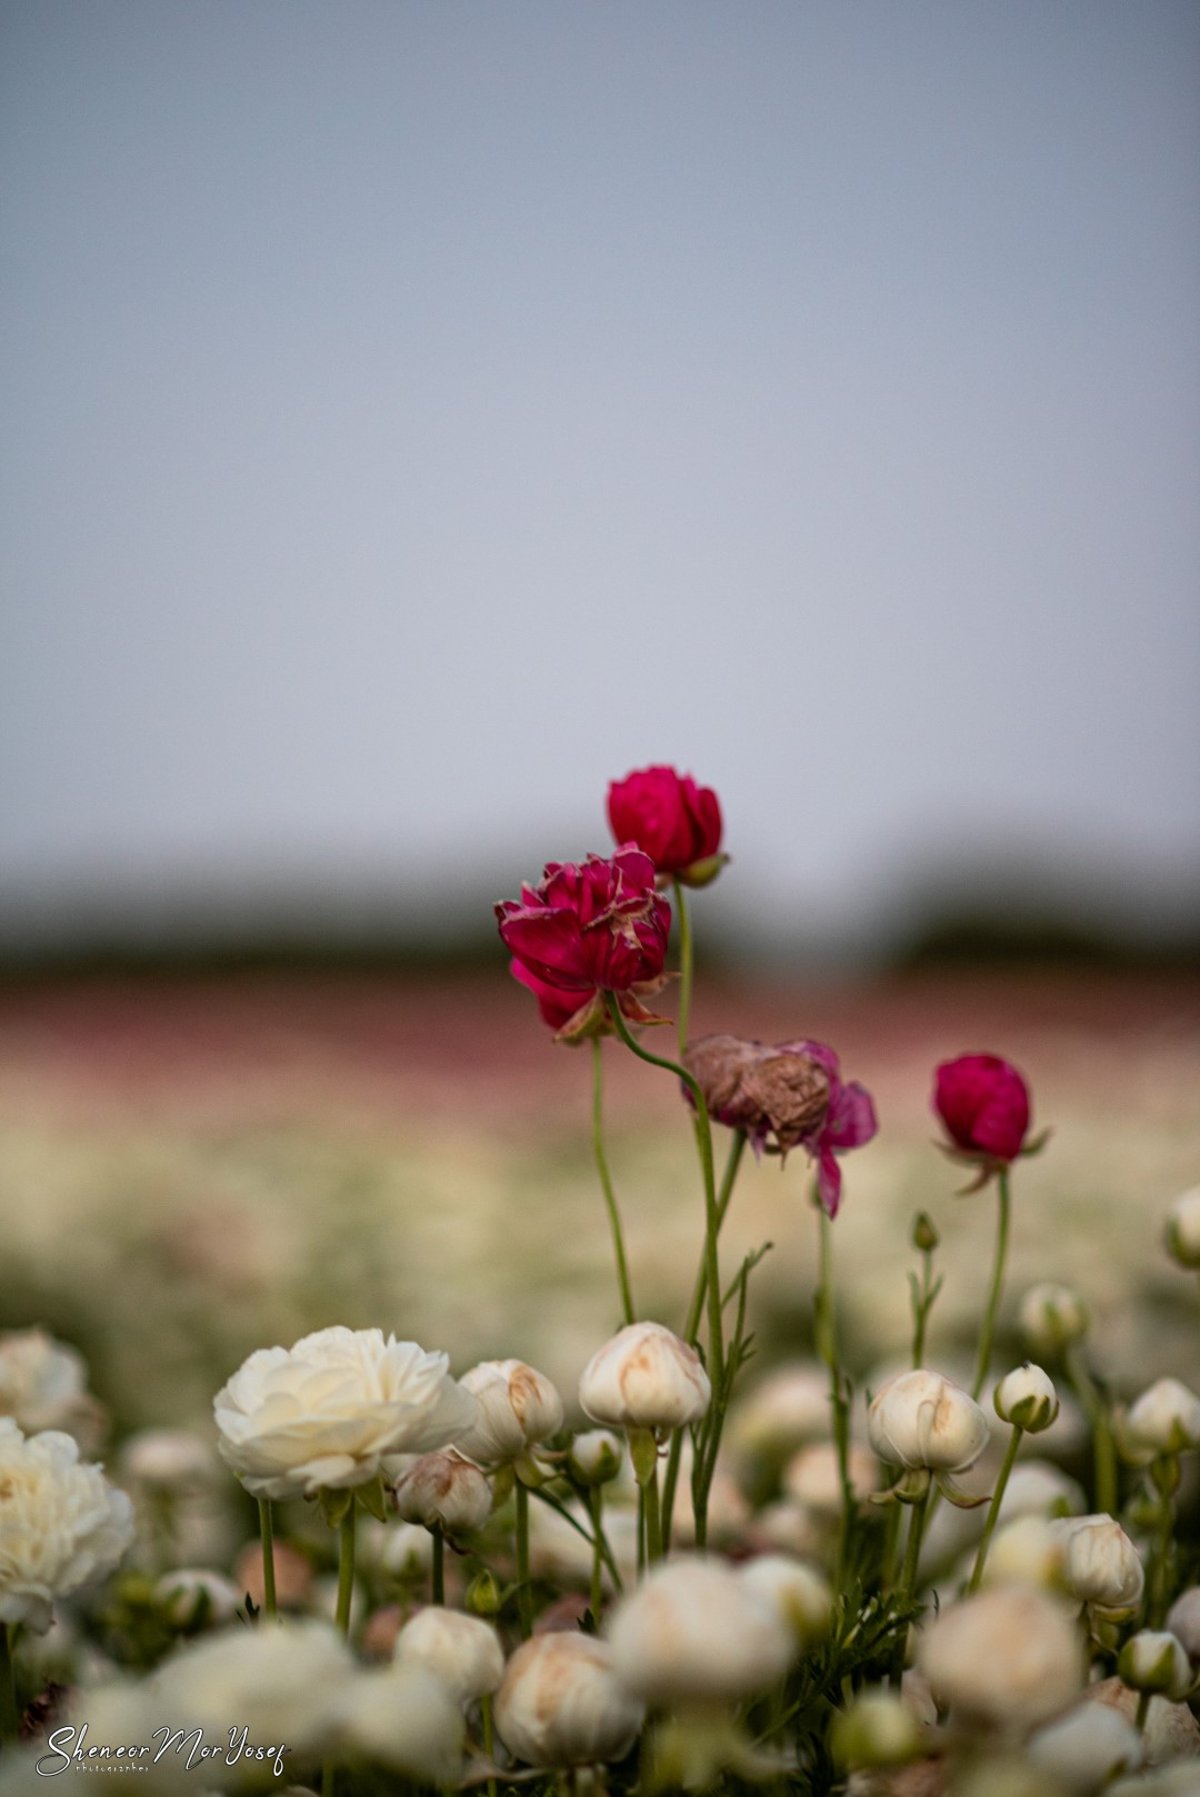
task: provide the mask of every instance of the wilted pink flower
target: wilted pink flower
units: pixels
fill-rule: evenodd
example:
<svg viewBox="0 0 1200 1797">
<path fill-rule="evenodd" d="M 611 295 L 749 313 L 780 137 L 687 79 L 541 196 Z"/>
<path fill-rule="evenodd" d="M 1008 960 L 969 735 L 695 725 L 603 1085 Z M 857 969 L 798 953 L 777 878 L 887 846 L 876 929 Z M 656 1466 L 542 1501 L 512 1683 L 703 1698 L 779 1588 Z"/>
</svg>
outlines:
<svg viewBox="0 0 1200 1797">
<path fill-rule="evenodd" d="M 608 788 L 608 815 L 616 841 L 637 844 L 651 859 L 659 873 L 674 876 L 690 886 L 704 886 L 716 877 L 728 857 L 719 853 L 722 825 L 719 802 L 713 789 L 698 787 L 690 775 L 681 776 L 671 767 L 661 765 L 634 772 Z"/>
<path fill-rule="evenodd" d="M 1022 1075 L 1008 1062 L 995 1054 L 974 1052 L 937 1066 L 933 1106 L 960 1156 L 991 1166 L 1006 1166 L 1022 1152 L 1030 1121 L 1029 1092 Z"/>
<path fill-rule="evenodd" d="M 523 887 L 520 900 L 502 902 L 495 907 L 501 937 L 513 955 L 512 974 L 536 995 L 543 1020 L 565 1041 L 601 1032 L 607 1025 L 603 993 L 616 993 L 624 1016 L 635 1022 L 657 1021 L 639 1004 L 639 998 L 661 987 L 671 918 L 670 907 L 656 892 L 654 863 L 636 847 L 626 845 L 607 860 L 591 854 L 583 865 L 548 863 L 538 888 Z"/>
<path fill-rule="evenodd" d="M 816 1164 L 819 1198 L 830 1218 L 837 1214 L 842 1190 L 838 1154 L 871 1141 L 878 1128 L 872 1097 L 858 1081 L 842 1082 L 838 1055 L 826 1045 L 808 1039 L 770 1045 L 731 1036 L 711 1036 L 690 1044 L 683 1062 L 700 1086 L 711 1116 L 730 1127 L 743 1129 L 757 1152 L 766 1147 L 784 1154 L 800 1145 Z"/>
</svg>

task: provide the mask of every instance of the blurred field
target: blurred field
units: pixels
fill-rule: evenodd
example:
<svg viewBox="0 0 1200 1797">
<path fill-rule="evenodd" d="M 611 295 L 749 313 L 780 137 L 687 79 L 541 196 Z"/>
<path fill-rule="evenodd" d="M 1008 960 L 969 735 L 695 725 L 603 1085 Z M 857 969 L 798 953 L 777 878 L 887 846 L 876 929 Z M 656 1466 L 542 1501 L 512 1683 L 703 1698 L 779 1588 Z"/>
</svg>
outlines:
<svg viewBox="0 0 1200 1797">
<path fill-rule="evenodd" d="M 514 1354 L 540 1365 L 571 1392 L 583 1361 L 618 1319 L 604 1215 L 589 1154 L 589 1056 L 552 1046 L 528 999 L 497 967 L 495 975 L 441 978 L 270 976 L 232 980 L 84 981 L 11 985 L 0 1001 L 0 1181 L 7 1218 L 0 1281 L 0 1327 L 40 1322 L 82 1348 L 118 1427 L 205 1419 L 213 1390 L 249 1350 L 333 1321 L 380 1326 L 448 1350 L 457 1371 L 484 1354 Z M 1178 977 L 952 976 L 859 985 L 700 984 L 694 1033 L 721 1028 L 773 1039 L 807 1034 L 830 1042 L 877 1097 L 880 1137 L 845 1162 L 846 1201 L 836 1226 L 837 1265 L 853 1360 L 862 1368 L 907 1339 L 907 1222 L 923 1206 L 943 1230 L 947 1287 L 933 1325 L 933 1354 L 947 1353 L 981 1301 L 991 1247 L 992 1198 L 954 1198 L 961 1175 L 933 1149 L 928 1095 L 934 1063 L 966 1049 L 997 1049 L 1023 1068 L 1035 1093 L 1035 1124 L 1055 1130 L 1045 1155 L 1018 1168 L 1010 1303 L 1035 1276 L 1070 1279 L 1095 1305 L 1097 1358 L 1127 1384 L 1167 1369 L 1200 1382 L 1200 1295 L 1160 1252 L 1160 1217 L 1169 1200 L 1200 1177 L 1200 989 Z M 628 1230 L 639 1309 L 678 1325 L 698 1255 L 701 1202 L 688 1122 L 672 1081 L 607 1044 L 609 1151 Z M 768 1239 L 776 1244 L 754 1277 L 754 1307 L 764 1348 L 774 1356 L 807 1340 L 815 1238 L 803 1158 L 745 1168 L 727 1230 L 724 1262 Z"/>
</svg>

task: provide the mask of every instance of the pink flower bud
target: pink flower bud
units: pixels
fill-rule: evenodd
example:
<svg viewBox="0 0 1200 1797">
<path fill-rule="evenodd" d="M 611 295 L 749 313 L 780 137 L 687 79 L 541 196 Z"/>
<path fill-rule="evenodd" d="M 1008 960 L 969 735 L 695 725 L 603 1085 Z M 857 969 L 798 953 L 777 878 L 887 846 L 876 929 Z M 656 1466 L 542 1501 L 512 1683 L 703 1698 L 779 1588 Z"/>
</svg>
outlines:
<svg viewBox="0 0 1200 1797">
<path fill-rule="evenodd" d="M 623 781 L 611 783 L 608 795 L 608 817 L 617 842 L 636 844 L 654 863 L 660 874 L 675 876 L 688 885 L 706 885 L 715 877 L 728 857 L 718 853 L 721 839 L 722 821 L 718 798 L 711 789 L 698 787 L 690 775 L 681 776 L 671 767 L 660 765 L 631 773 Z"/>
<path fill-rule="evenodd" d="M 1015 1067 L 995 1054 L 979 1053 L 965 1055 L 937 1067 L 933 1106 L 956 1149 L 968 1157 L 991 1163 L 1008 1164 L 1021 1152 L 1030 1123 L 1030 1102 L 1026 1083 Z"/>
</svg>

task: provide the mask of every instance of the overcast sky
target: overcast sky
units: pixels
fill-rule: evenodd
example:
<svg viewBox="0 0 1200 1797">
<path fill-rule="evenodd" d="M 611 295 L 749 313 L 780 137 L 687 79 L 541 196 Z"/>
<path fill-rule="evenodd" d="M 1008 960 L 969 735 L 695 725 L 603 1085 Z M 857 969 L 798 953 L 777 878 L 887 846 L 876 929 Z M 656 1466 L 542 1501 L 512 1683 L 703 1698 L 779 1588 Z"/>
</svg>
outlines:
<svg viewBox="0 0 1200 1797">
<path fill-rule="evenodd" d="M 0 913 L 30 901 L 63 916 L 103 888 L 137 898 L 255 884 L 462 892 L 604 844 L 604 784 L 646 761 L 673 760 L 721 791 L 733 854 L 725 903 L 832 922 L 872 918 L 907 879 L 985 855 L 1076 866 L 1093 887 L 1177 900 L 1200 857 L 1200 10 L 1192 0 L 752 0 L 385 0 L 3 0 L 0 51 L 4 651 L 0 677 Z"/>
</svg>

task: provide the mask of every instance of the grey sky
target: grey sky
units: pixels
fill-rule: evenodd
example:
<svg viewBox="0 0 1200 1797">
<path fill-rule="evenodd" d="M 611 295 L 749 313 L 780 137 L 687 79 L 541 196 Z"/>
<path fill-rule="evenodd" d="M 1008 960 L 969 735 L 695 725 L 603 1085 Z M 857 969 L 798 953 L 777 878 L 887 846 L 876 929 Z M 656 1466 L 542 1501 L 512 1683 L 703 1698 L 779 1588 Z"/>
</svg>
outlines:
<svg viewBox="0 0 1200 1797">
<path fill-rule="evenodd" d="M 673 760 L 720 788 L 738 868 L 724 902 L 833 920 L 869 916 L 906 871 L 984 850 L 1076 860 L 1087 876 L 1169 896 L 1197 863 L 1200 516 L 1200 10 L 1189 0 L 755 4 L 245 0 L 8 0 L 2 10 L 3 412 L 0 896 L 283 876 L 424 890 L 603 846 L 603 785 L 647 760 Z"/>
</svg>

